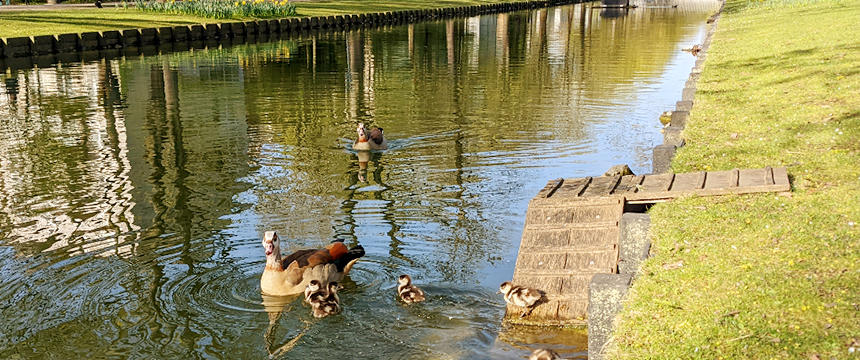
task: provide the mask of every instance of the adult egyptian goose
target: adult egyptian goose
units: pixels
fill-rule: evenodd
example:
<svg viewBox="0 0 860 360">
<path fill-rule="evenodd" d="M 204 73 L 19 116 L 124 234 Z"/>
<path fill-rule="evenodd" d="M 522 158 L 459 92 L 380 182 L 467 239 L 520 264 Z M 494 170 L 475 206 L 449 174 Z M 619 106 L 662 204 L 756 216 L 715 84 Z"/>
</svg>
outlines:
<svg viewBox="0 0 860 360">
<path fill-rule="evenodd" d="M 537 304 L 539 300 L 543 299 L 543 294 L 540 290 L 513 285 L 511 282 L 503 282 L 500 286 L 500 293 L 504 294 L 505 303 L 525 308 L 524 312 L 520 315 L 523 317 L 529 314 Z"/>
<path fill-rule="evenodd" d="M 353 146 L 353 150 L 359 151 L 376 150 L 384 150 L 388 148 L 387 142 L 384 136 L 382 128 L 377 127 L 370 129 L 369 134 L 363 123 L 359 123 L 357 130 L 358 137 Z"/>
<path fill-rule="evenodd" d="M 359 245 L 349 249 L 341 242 L 335 242 L 321 249 L 311 249 L 299 250 L 281 259 L 279 239 L 275 231 L 266 231 L 262 242 L 266 255 L 266 266 L 260 281 L 262 292 L 267 295 L 282 296 L 298 294 L 302 293 L 312 280 L 316 280 L 321 284 L 327 284 L 334 281 L 339 281 L 349 272 L 356 261 L 365 254 L 364 248 Z"/>
<path fill-rule="evenodd" d="M 398 282 L 398 286 L 397 290 L 400 297 L 405 303 L 409 304 L 424 301 L 425 297 L 424 291 L 417 287 L 413 285 L 409 276 L 404 274 L 399 276 Z"/>
</svg>

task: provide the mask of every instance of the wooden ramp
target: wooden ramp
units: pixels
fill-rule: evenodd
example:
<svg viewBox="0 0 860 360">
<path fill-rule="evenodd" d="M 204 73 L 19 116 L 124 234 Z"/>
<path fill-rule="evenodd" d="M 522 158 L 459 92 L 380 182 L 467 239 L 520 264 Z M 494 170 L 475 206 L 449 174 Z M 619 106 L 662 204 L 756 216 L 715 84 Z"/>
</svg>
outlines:
<svg viewBox="0 0 860 360">
<path fill-rule="evenodd" d="M 548 325 L 584 324 L 588 303 L 588 287 L 593 275 L 599 273 L 617 273 L 619 233 L 619 222 L 626 203 L 653 203 L 693 194 L 702 196 L 782 191 L 790 191 L 786 168 L 767 168 L 674 174 L 607 176 L 552 180 L 530 201 L 513 279 L 514 284 L 540 289 L 546 293 L 546 301 L 537 307 L 524 319 L 519 319 L 520 309 L 509 305 L 507 319 L 512 322 L 533 323 Z"/>
</svg>

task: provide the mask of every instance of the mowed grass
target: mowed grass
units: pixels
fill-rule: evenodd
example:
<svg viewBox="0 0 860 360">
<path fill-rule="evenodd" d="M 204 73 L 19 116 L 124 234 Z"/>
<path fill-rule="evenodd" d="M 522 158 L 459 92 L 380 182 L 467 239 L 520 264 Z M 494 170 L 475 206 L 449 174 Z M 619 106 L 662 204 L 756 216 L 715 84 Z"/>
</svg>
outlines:
<svg viewBox="0 0 860 360">
<path fill-rule="evenodd" d="M 119 30 L 133 28 L 173 26 L 191 24 L 220 22 L 220 20 L 196 16 L 154 13 L 131 9 L 111 8 L 95 9 L 89 10 L 82 10 L 78 9 L 70 10 L 42 11 L 0 11 L 0 38 L 69 33 L 77 33 L 93 31 Z"/>
<path fill-rule="evenodd" d="M 213 23 L 231 21 L 195 16 L 146 12 L 133 9 L 110 8 L 98 9 L 84 9 L 45 11 L 0 11 L 0 38 L 95 31 L 118 30 L 123 29 Z M 438 8 L 512 2 L 508 0 L 493 1 L 475 0 L 394 0 L 390 1 L 374 0 L 347 0 L 343 1 L 305 1 L 295 2 L 298 16 L 323 16 L 420 9 Z M 247 20 L 251 18 L 237 18 L 233 20 Z"/>
<path fill-rule="evenodd" d="M 653 257 L 644 264 L 619 317 L 609 358 L 620 359 L 748 359 L 858 359 L 860 335 L 860 41 L 860 0 L 834 1 L 768 1 L 751 3 L 730 0 L 719 24 L 698 87 L 695 104 L 685 135 L 689 143 L 677 153 L 672 165 L 674 172 L 786 166 L 794 189 L 789 195 L 770 194 L 682 199 L 652 207 Z"/>
</svg>

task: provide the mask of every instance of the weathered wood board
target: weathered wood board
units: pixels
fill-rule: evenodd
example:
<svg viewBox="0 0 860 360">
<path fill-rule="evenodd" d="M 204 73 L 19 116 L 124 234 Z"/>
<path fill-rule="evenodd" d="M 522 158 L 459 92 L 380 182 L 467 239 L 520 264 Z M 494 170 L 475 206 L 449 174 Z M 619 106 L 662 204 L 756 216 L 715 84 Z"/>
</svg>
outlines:
<svg viewBox="0 0 860 360">
<path fill-rule="evenodd" d="M 737 169 L 722 171 L 675 174 L 634 175 L 559 179 L 550 181 L 529 204 L 513 280 L 514 284 L 540 289 L 546 293 L 546 301 L 538 306 L 524 319 L 518 318 L 523 309 L 508 305 L 506 319 L 511 322 L 536 323 L 547 325 L 584 324 L 588 302 L 588 287 L 593 275 L 599 273 L 617 273 L 619 230 L 618 224 L 626 203 L 655 203 L 693 194 L 701 196 L 790 191 L 790 184 L 785 168 L 766 167 L 759 169 Z"/>
</svg>

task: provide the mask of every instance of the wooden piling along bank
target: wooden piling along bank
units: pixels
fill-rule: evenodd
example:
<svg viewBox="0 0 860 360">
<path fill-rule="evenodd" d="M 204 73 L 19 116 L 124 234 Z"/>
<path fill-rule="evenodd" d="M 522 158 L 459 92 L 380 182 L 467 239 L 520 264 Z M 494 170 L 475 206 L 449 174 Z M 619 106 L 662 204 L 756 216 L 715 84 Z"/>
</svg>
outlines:
<svg viewBox="0 0 860 360">
<path fill-rule="evenodd" d="M 522 309 L 508 305 L 506 320 L 513 323 L 553 325 L 584 325 L 588 303 L 588 286 L 595 273 L 618 273 L 619 223 L 626 204 L 646 204 L 669 200 L 680 196 L 695 195 L 699 196 L 790 191 L 790 185 L 786 169 L 766 167 L 759 169 L 737 169 L 725 171 L 594 177 L 552 180 L 530 201 L 513 279 L 514 284 L 535 288 L 546 292 L 545 302 L 535 307 L 531 314 L 524 318 L 519 318 Z"/>
<path fill-rule="evenodd" d="M 149 55 L 167 51 L 175 51 L 237 43 L 277 40 L 271 36 L 282 36 L 308 31 L 329 29 L 334 30 L 408 23 L 530 9 L 582 2 L 582 0 L 531 0 L 468 6 L 428 9 L 405 10 L 332 16 L 296 17 L 277 19 L 174 26 L 170 27 L 116 30 L 111 31 L 76 33 L 0 39 L 0 69 L 30 68 L 34 63 L 46 66 L 58 62 L 68 63 L 92 60 L 102 57 L 113 57 L 121 48 L 124 55 Z"/>
</svg>

